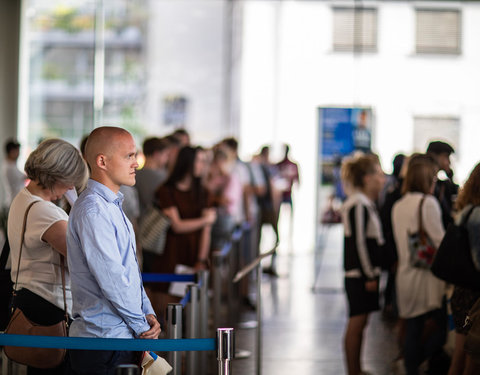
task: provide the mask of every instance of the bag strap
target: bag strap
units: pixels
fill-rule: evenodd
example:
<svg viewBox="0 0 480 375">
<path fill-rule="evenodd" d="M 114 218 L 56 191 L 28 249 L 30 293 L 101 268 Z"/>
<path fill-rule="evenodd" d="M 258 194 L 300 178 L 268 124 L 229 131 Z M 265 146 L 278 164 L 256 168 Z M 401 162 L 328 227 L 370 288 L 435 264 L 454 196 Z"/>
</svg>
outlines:
<svg viewBox="0 0 480 375">
<path fill-rule="evenodd" d="M 26 225 L 28 214 L 31 208 L 35 203 L 40 202 L 37 200 L 31 203 L 30 203 L 25 212 L 24 218 L 22 226 L 22 230 L 19 255 L 17 270 L 16 278 L 12 294 L 14 298 L 16 296 L 20 266 L 21 258 L 25 237 Z M 61 260 L 61 268 L 62 284 L 64 304 L 65 321 L 68 329 L 68 317 L 66 301 L 66 292 L 65 271 L 64 256 L 60 254 Z"/>
<path fill-rule="evenodd" d="M 418 231 L 420 239 L 422 242 L 423 243 L 426 241 L 427 237 L 427 235 L 424 229 L 423 224 L 423 215 L 422 210 L 426 195 L 423 195 L 420 202 L 419 207 L 419 227 Z"/>
<path fill-rule="evenodd" d="M 18 281 L 18 277 L 20 268 L 21 257 L 23 248 L 25 233 L 26 229 L 26 225 L 28 214 L 31 208 L 34 204 L 38 202 L 38 200 L 35 201 L 31 203 L 30 203 L 25 212 L 22 226 L 21 239 L 20 246 L 19 255 L 16 278 L 13 289 L 13 295 L 15 298 L 16 294 Z"/>
</svg>

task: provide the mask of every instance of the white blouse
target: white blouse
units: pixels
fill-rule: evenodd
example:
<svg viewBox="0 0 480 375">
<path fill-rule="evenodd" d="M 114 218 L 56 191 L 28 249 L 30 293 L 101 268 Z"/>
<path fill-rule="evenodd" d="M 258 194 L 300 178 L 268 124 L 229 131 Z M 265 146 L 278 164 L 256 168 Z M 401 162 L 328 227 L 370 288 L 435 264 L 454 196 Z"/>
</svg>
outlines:
<svg viewBox="0 0 480 375">
<path fill-rule="evenodd" d="M 408 245 L 408 234 L 417 232 L 419 224 L 419 206 L 424 193 L 413 192 L 405 194 L 394 206 L 392 212 L 392 224 L 398 255 L 398 264 L 396 282 L 398 309 L 401 318 L 412 318 L 441 307 L 445 289 L 445 282 L 435 277 L 429 270 L 417 268 L 410 265 L 410 257 Z M 422 208 L 423 227 L 435 247 L 438 248 L 445 232 L 442 222 L 441 209 L 437 199 L 431 195 L 426 195 Z"/>
<path fill-rule="evenodd" d="M 32 206 L 29 212 L 26 225 L 25 238 L 21 259 L 17 290 L 25 287 L 63 310 L 64 306 L 60 259 L 60 254 L 47 243 L 42 240 L 44 233 L 55 223 L 59 221 L 68 221 L 68 216 L 65 211 L 54 204 L 30 193 L 25 187 L 20 191 L 11 204 L 8 221 L 8 237 L 11 249 L 11 278 L 14 283 L 17 273 L 22 227 L 26 209 L 31 202 L 40 201 Z M 70 286 L 70 279 L 65 258 L 66 274 L 66 286 L 67 308 L 70 315 L 72 304 Z"/>
</svg>

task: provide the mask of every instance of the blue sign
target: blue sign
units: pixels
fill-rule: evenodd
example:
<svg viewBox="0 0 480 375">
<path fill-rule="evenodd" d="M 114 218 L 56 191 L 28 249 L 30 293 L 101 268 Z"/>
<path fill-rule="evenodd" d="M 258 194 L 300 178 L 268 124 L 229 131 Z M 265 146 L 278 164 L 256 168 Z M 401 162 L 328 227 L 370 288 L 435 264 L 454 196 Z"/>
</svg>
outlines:
<svg viewBox="0 0 480 375">
<path fill-rule="evenodd" d="M 368 108 L 342 108 L 331 107 L 327 108 L 319 108 L 319 161 L 322 173 L 322 183 L 334 183 L 338 178 L 339 168 L 341 160 L 346 156 L 357 150 L 365 152 L 370 152 L 371 148 L 371 133 L 372 111 Z"/>
</svg>

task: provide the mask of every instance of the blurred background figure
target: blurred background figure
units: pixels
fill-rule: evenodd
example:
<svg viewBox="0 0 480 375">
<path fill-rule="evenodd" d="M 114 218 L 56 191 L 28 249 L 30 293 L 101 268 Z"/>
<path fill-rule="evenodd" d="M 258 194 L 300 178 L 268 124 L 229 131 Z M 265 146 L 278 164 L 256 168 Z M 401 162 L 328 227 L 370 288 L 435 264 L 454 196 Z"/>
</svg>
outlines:
<svg viewBox="0 0 480 375">
<path fill-rule="evenodd" d="M 453 319 L 455 326 L 455 344 L 450 369 L 448 375 L 472 375 L 480 373 L 480 365 L 467 355 L 464 349 L 464 345 L 470 326 L 465 326 L 465 320 L 469 311 L 480 296 L 480 291 L 476 291 L 463 287 L 455 286 L 453 294 L 451 298 L 451 304 Z M 456 208 L 459 212 L 455 220 L 457 225 L 463 222 L 468 212 L 474 207 L 466 223 L 467 231 L 472 254 L 472 258 L 477 267 L 479 266 L 478 262 L 480 251 L 480 164 L 477 164 L 471 173 L 468 179 L 460 191 L 456 203 Z"/>
<path fill-rule="evenodd" d="M 171 221 L 171 225 L 168 231 L 163 255 L 154 255 L 149 266 L 150 272 L 159 273 L 175 273 L 178 265 L 198 270 L 207 269 L 209 264 L 209 258 L 211 227 L 216 219 L 215 209 L 209 206 L 208 193 L 201 183 L 201 177 L 205 170 L 206 154 L 202 148 L 186 146 L 179 151 L 173 171 L 165 183 L 159 187 L 155 194 L 156 204 Z M 156 312 L 164 311 L 169 302 L 178 302 L 180 298 L 169 294 L 169 284 L 164 283 L 148 285 L 151 293 L 150 298 Z"/>
<path fill-rule="evenodd" d="M 382 269 L 388 273 L 387 282 L 384 292 L 384 317 L 391 319 L 395 319 L 398 314 L 395 295 L 395 284 L 396 264 L 398 259 L 396 246 L 393 234 L 392 223 L 391 217 L 393 205 L 401 198 L 402 194 L 401 189 L 407 168 L 408 158 L 403 154 L 397 154 L 393 160 L 393 173 L 387 177 L 386 183 L 379 200 L 379 211 L 381 219 L 383 232 L 385 240 L 385 245 L 382 258 Z"/>
<path fill-rule="evenodd" d="M 288 206 L 290 215 L 289 220 L 289 233 L 288 237 L 290 244 L 292 240 L 293 230 L 294 215 L 292 191 L 294 185 L 299 185 L 300 183 L 299 169 L 297 164 L 289 158 L 290 148 L 289 144 L 284 144 L 284 155 L 282 160 L 278 163 L 276 165 L 278 176 L 276 184 L 282 192 L 281 201 L 279 210 L 280 212 L 282 206 Z"/>
<path fill-rule="evenodd" d="M 453 210 L 456 197 L 457 197 L 459 186 L 453 182 L 453 177 L 454 173 L 451 167 L 450 155 L 455 152 L 452 146 L 447 143 L 440 141 L 434 141 L 429 143 L 426 151 L 436 162 L 440 171 L 444 171 L 446 176 L 439 175 L 435 187 L 434 195 L 438 200 L 440 204 L 442 212 L 442 221 L 446 229 L 449 223 L 453 223 Z"/>
<path fill-rule="evenodd" d="M 143 145 L 143 153 L 145 157 L 145 162 L 142 169 L 137 170 L 135 187 L 138 192 L 140 203 L 140 214 L 143 215 L 148 207 L 154 203 L 154 194 L 158 187 L 168 179 L 168 165 L 171 147 L 171 143 L 165 138 L 152 137 L 144 140 Z"/>
<path fill-rule="evenodd" d="M 242 185 L 237 175 L 232 172 L 234 166 L 236 161 L 235 156 L 225 145 L 220 144 L 214 147 L 213 159 L 205 183 L 205 185 L 208 190 L 212 204 L 217 210 L 217 217 L 212 229 L 211 247 L 212 251 L 221 250 L 225 243 L 230 241 L 231 235 L 236 226 L 235 213 L 242 208 L 238 206 L 242 200 Z"/>
<path fill-rule="evenodd" d="M 182 128 L 175 130 L 172 134 L 173 138 L 174 136 L 178 141 L 180 145 L 180 148 L 191 145 L 191 141 L 190 136 L 186 129 Z"/>
<path fill-rule="evenodd" d="M 7 188 L 10 195 L 10 201 L 17 195 L 19 191 L 25 187 L 26 177 L 24 173 L 19 170 L 17 165 L 17 161 L 19 157 L 20 149 L 20 143 L 13 139 L 9 139 L 5 144 L 5 154 L 4 177 L 7 183 Z"/>
</svg>

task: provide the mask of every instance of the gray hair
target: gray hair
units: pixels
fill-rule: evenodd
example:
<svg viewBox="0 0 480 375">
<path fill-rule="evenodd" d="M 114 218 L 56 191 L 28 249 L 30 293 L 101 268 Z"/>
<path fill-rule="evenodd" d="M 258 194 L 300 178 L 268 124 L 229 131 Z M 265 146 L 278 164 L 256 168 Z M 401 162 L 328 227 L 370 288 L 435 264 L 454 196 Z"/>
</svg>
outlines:
<svg viewBox="0 0 480 375">
<path fill-rule="evenodd" d="M 60 139 L 47 139 L 42 142 L 29 156 L 25 164 L 25 171 L 29 179 L 36 181 L 42 188 L 52 189 L 56 183 L 61 183 L 67 185 L 73 185 L 80 189 L 84 186 L 88 177 L 88 173 L 85 161 L 78 150 L 72 144 Z"/>
</svg>

